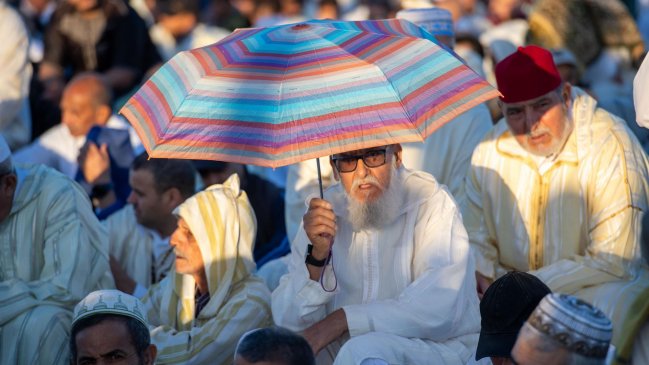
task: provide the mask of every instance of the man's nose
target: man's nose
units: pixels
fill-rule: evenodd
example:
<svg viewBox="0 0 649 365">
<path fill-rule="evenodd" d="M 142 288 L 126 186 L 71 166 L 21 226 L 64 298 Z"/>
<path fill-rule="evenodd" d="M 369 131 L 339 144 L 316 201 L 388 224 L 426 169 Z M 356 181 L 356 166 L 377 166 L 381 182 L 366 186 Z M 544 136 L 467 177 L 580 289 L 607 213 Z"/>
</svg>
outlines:
<svg viewBox="0 0 649 365">
<path fill-rule="evenodd" d="M 136 194 L 132 191 L 131 191 L 127 198 L 127 203 L 132 204 L 130 205 L 135 205 L 136 200 L 135 195 Z"/>
<path fill-rule="evenodd" d="M 536 127 L 537 126 L 540 119 L 540 118 L 539 114 L 530 107 L 526 107 L 525 110 L 525 121 L 526 131 L 529 132 L 533 131 Z"/>
<path fill-rule="evenodd" d="M 368 175 L 369 171 L 369 169 L 365 164 L 362 158 L 358 158 L 357 161 L 357 167 L 355 171 L 356 175 L 360 177 L 364 177 Z"/>
</svg>

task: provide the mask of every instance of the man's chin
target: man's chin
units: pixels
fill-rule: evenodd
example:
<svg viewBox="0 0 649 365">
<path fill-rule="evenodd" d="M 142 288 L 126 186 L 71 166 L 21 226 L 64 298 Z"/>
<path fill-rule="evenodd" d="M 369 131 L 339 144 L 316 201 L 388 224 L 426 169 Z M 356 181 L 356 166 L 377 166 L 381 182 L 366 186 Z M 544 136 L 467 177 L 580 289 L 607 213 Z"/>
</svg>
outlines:
<svg viewBox="0 0 649 365">
<path fill-rule="evenodd" d="M 374 202 L 378 200 L 381 195 L 380 193 L 380 189 L 373 187 L 369 189 L 357 189 L 350 195 L 356 202 L 365 204 Z"/>
</svg>

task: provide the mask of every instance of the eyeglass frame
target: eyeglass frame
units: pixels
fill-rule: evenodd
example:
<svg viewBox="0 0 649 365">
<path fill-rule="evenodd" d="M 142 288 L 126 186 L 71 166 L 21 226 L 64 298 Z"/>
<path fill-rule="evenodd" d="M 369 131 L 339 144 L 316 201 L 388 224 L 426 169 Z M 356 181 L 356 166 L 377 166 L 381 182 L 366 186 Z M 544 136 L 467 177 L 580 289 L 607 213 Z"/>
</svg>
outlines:
<svg viewBox="0 0 649 365">
<path fill-rule="evenodd" d="M 383 148 L 367 150 L 365 153 L 356 155 L 350 155 L 338 157 L 331 156 L 330 159 L 338 172 L 341 173 L 350 173 L 355 171 L 358 167 L 358 159 L 362 160 L 366 168 L 376 168 L 382 166 L 386 164 L 388 159 L 387 156 L 390 146 L 388 146 Z M 383 155 L 383 161 L 379 164 L 374 166 L 370 166 L 365 159 L 369 154 L 379 152 Z M 346 171 L 342 171 L 338 165 L 338 161 L 343 159 L 354 161 L 354 166 L 352 170 Z"/>
</svg>

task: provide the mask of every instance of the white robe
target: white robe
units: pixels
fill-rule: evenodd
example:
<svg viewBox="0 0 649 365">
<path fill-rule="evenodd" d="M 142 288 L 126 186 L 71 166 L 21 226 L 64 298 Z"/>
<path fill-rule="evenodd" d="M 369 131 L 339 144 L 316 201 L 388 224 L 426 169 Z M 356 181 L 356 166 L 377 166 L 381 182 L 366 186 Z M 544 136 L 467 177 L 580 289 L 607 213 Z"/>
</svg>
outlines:
<svg viewBox="0 0 649 365">
<path fill-rule="evenodd" d="M 485 104 L 481 104 L 456 117 L 427 138 L 423 143 L 407 143 L 403 144 L 402 158 L 406 167 L 413 170 L 419 170 L 431 173 L 440 184 L 446 185 L 455 198 L 460 201 L 465 178 L 469 169 L 473 151 L 493 125 L 489 110 Z"/>
<path fill-rule="evenodd" d="M 0 45 L 0 99 L 0 134 L 4 137 L 11 149 L 15 150 L 28 142 L 31 137 L 31 118 L 29 106 L 29 89 L 32 72 L 32 68 L 28 58 L 29 36 L 20 15 L 4 1 L 0 1 L 0 37 L 3 41 Z"/>
<path fill-rule="evenodd" d="M 10 215 L 0 223 L 0 364 L 68 364 L 68 339 L 73 307 L 88 293 L 95 290 L 113 288 L 114 284 L 109 270 L 107 239 L 105 231 L 93 213 L 87 196 L 78 185 L 59 173 L 43 166 L 34 166 L 26 169 L 17 168 L 19 182 Z"/>
<path fill-rule="evenodd" d="M 195 364 L 228 365 L 232 362 L 237 341 L 246 331 L 270 325 L 269 292 L 261 280 L 252 275 L 255 269 L 252 253 L 256 231 L 256 220 L 246 194 L 240 188 L 238 177 L 235 173 L 222 185 L 213 185 L 191 197 L 179 206 L 175 212 L 186 222 L 199 247 L 202 256 L 210 300 L 196 316 L 195 298 L 197 285 L 193 276 L 176 273 L 175 266 L 168 276 L 150 289 L 142 300 L 150 325 L 158 327 L 151 329 L 151 339 L 158 349 L 156 364 Z"/>
<path fill-rule="evenodd" d="M 75 178 L 78 168 L 78 161 L 79 151 L 86 141 L 86 136 L 76 137 L 72 136 L 66 126 L 62 124 L 53 126 L 35 141 L 16 152 L 13 157 L 14 162 L 18 163 L 41 164 L 51 167 L 61 172 L 72 179 Z M 143 150 L 139 138 L 134 130 L 122 117 L 113 115 L 106 124 L 106 127 L 117 129 L 128 129 L 130 136 L 131 144 L 136 154 Z"/>
<path fill-rule="evenodd" d="M 277 324 L 299 332 L 341 307 L 345 312 L 351 339 L 338 350 L 344 339 L 337 341 L 321 352 L 318 359 L 319 364 L 329 363 L 328 355 L 337 356 L 335 364 L 359 364 L 366 358 L 382 358 L 390 363 L 409 364 L 464 364 L 470 358 L 477 343 L 480 321 L 473 262 L 469 254 L 468 238 L 457 207 L 449 193 L 428 174 L 411 171 L 401 168 L 394 183 L 401 183 L 404 187 L 404 197 L 396 220 L 380 230 L 353 231 L 346 217 L 346 202 L 343 187 L 338 183 L 325 192 L 325 197 L 334 207 L 338 228 L 333 249 L 333 263 L 338 281 L 338 289 L 333 293 L 325 292 L 319 283 L 310 279 L 304 260 L 308 238 L 301 227 L 293 245 L 289 273 L 282 278 L 272 297 L 273 318 Z M 333 287 L 333 276 L 329 269 L 325 275 L 325 282 L 328 287 Z"/>
<path fill-rule="evenodd" d="M 146 228 L 137 223 L 133 206 L 129 204 L 106 219 L 102 223 L 106 228 L 109 239 L 109 252 L 117 260 L 128 275 L 138 284 L 133 295 L 140 298 L 146 293 L 146 289 L 166 277 L 176 259 L 172 248 L 169 244 L 169 237 L 162 238 L 154 231 Z"/>
<path fill-rule="evenodd" d="M 471 171 L 466 181 L 466 204 L 463 213 L 476 261 L 477 271 L 494 280 L 511 270 L 532 271 L 554 291 L 578 296 L 604 311 L 614 324 L 613 342 L 619 349 L 634 338 L 631 323 L 626 323 L 631 305 L 638 299 L 649 298 L 649 273 L 640 253 L 640 227 L 643 215 L 649 208 L 649 162 L 638 142 L 626 126 L 625 122 L 597 107 L 596 101 L 579 89 L 573 88 L 571 112 L 574 128 L 563 149 L 555 159 L 538 166 L 533 157 L 521 147 L 509 131 L 503 119 L 476 148 L 472 161 Z"/>
</svg>

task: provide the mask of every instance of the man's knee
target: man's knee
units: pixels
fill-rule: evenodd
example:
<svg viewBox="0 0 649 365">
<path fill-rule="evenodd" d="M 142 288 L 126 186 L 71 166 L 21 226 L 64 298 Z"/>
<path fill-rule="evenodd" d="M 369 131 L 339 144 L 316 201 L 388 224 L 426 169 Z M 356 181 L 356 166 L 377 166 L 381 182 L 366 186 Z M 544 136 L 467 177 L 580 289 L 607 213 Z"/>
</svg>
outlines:
<svg viewBox="0 0 649 365">
<path fill-rule="evenodd" d="M 4 338 L 2 343 L 3 351 L 14 352 L 15 358 L 8 354 L 3 354 L 2 359 L 14 359 L 19 363 L 42 364 L 66 364 L 68 360 L 68 340 L 72 313 L 68 310 L 57 306 L 44 305 L 36 307 L 18 316 L 12 321 L 3 326 L 2 331 L 4 336 L 11 333 L 12 337 L 9 342 Z"/>
<path fill-rule="evenodd" d="M 387 365 L 388 363 L 382 355 L 386 351 L 385 340 L 385 334 L 381 334 L 373 332 L 350 338 L 341 348 L 337 355 L 335 364 L 377 365 Z"/>
</svg>

